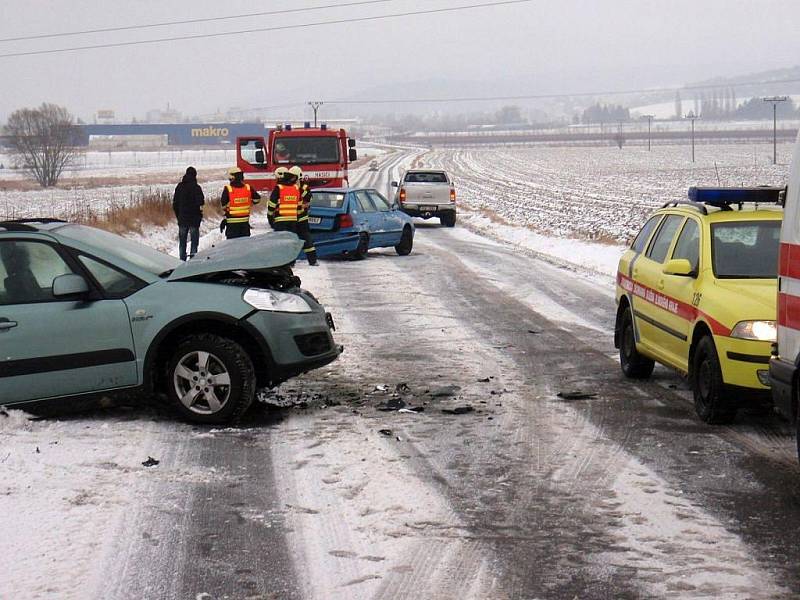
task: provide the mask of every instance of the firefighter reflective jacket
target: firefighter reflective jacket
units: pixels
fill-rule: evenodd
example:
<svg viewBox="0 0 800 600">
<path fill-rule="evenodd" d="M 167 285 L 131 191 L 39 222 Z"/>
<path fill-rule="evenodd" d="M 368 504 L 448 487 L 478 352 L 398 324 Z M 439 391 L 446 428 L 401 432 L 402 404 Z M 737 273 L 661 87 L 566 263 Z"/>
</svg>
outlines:
<svg viewBox="0 0 800 600">
<path fill-rule="evenodd" d="M 302 210 L 300 198 L 300 191 L 297 185 L 290 185 L 278 184 L 277 188 L 279 192 L 277 200 L 277 203 L 270 202 L 269 209 L 273 214 L 273 222 L 297 222 Z"/>
<path fill-rule="evenodd" d="M 228 194 L 227 217 L 227 223 L 241 223 L 249 221 L 252 204 L 252 193 L 249 184 L 245 184 L 241 187 L 234 187 L 227 184 L 226 189 Z"/>
</svg>

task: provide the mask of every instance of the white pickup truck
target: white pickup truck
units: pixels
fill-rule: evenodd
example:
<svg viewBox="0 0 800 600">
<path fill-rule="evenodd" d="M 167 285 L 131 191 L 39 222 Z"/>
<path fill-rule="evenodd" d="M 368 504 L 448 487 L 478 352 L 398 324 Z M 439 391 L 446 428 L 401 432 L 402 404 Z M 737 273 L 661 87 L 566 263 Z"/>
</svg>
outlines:
<svg viewBox="0 0 800 600">
<path fill-rule="evenodd" d="M 405 172 L 401 182 L 393 181 L 392 186 L 397 188 L 395 199 L 403 212 L 413 217 L 421 217 L 425 219 L 438 216 L 442 225 L 449 227 L 454 227 L 456 222 L 456 195 L 454 185 L 451 179 L 445 171 L 428 169 L 413 169 Z"/>
</svg>

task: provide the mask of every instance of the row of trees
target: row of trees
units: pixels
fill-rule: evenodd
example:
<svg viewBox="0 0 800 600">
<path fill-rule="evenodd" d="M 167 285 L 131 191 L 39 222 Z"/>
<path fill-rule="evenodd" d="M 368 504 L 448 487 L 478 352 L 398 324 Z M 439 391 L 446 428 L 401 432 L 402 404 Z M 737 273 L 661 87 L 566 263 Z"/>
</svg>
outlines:
<svg viewBox="0 0 800 600">
<path fill-rule="evenodd" d="M 10 115 L 3 131 L 6 141 L 14 153 L 17 166 L 29 173 L 43 187 L 55 186 L 65 167 L 73 161 L 78 152 L 77 144 L 79 132 L 73 117 L 66 108 L 54 104 L 44 103 L 36 108 L 28 108 L 17 110 Z"/>
<path fill-rule="evenodd" d="M 619 105 L 597 103 L 586 108 L 581 115 L 580 122 L 585 124 L 617 122 L 630 120 L 630 113 L 629 109 Z"/>
</svg>

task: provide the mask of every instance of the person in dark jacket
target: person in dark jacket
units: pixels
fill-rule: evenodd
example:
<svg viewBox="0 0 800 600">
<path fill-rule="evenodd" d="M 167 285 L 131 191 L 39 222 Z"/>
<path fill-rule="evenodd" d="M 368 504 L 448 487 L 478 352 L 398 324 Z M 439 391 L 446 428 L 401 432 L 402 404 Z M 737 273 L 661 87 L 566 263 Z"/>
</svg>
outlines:
<svg viewBox="0 0 800 600">
<path fill-rule="evenodd" d="M 199 229 L 203 214 L 204 196 L 202 189 L 197 182 L 197 173 L 195 167 L 189 166 L 186 170 L 181 182 L 176 186 L 173 198 L 173 209 L 177 218 L 179 235 L 179 256 L 184 262 L 187 258 L 186 248 L 187 238 L 191 239 L 189 258 L 193 257 L 197 252 L 199 240 Z"/>
</svg>

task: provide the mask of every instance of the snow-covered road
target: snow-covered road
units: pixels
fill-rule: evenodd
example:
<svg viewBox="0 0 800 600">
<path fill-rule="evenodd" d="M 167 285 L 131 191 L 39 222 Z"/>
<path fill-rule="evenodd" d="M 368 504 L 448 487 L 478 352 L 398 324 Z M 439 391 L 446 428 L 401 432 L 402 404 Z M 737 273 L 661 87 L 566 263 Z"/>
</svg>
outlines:
<svg viewBox="0 0 800 600">
<path fill-rule="evenodd" d="M 0 598 L 317 598 L 326 600 L 372 598 L 784 598 L 800 594 L 799 551 L 793 537 L 800 521 L 796 492 L 797 472 L 790 428 L 775 418 L 746 416 L 730 427 L 710 427 L 696 420 L 680 379 L 666 369 L 657 369 L 653 381 L 634 384 L 622 378 L 610 335 L 614 312 L 609 252 L 563 252 L 563 246 L 516 231 L 495 231 L 495 237 L 515 237 L 512 244 L 467 230 L 440 228 L 434 221 L 418 223 L 414 253 L 402 258 L 390 250 L 373 251 L 365 261 L 325 260 L 318 269 L 299 263 L 297 273 L 334 316 L 345 354 L 330 366 L 284 384 L 273 399 L 287 408 L 256 407 L 237 428 L 209 429 L 185 425 L 157 406 L 123 406 L 31 421 L 19 410 L 0 417 Z M 399 170 L 425 157 L 421 150 L 383 155 L 380 172 L 359 171 L 353 181 L 385 191 Z M 398 398 L 424 412 L 379 411 L 377 406 Z M 169 230 L 149 236 L 153 245 L 172 250 Z M 482 216 L 464 219 L 478 232 L 488 224 Z M 590 393 L 586 399 L 562 399 L 558 392 Z M 202 243 L 212 244 L 220 235 L 211 227 Z M 473 410 L 460 415 L 442 412 L 468 406 Z M 159 465 L 141 465 L 151 455 Z"/>
</svg>

